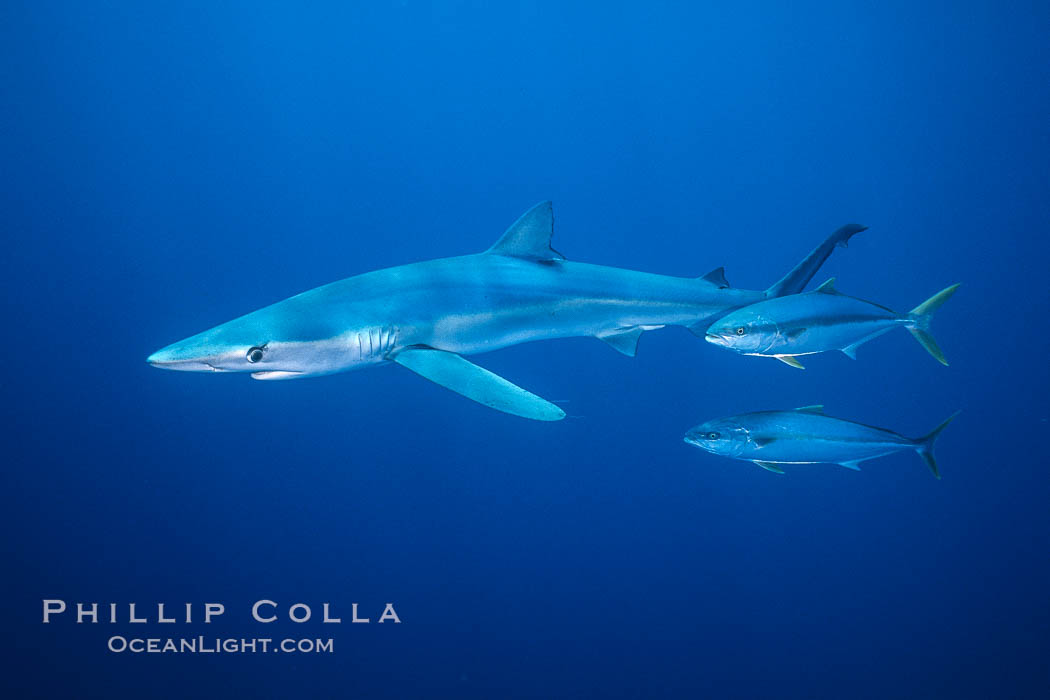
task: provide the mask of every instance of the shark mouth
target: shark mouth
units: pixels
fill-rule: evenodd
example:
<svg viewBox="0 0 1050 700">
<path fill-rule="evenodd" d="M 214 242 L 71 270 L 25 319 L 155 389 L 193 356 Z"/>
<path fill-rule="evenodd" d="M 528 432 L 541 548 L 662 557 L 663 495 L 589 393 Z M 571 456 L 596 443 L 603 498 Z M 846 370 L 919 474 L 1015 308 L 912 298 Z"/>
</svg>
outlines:
<svg viewBox="0 0 1050 700">
<path fill-rule="evenodd" d="M 291 379 L 306 376 L 303 372 L 289 371 L 263 371 L 259 372 L 254 372 L 250 375 L 253 379 L 260 380 L 274 380 Z"/>
</svg>

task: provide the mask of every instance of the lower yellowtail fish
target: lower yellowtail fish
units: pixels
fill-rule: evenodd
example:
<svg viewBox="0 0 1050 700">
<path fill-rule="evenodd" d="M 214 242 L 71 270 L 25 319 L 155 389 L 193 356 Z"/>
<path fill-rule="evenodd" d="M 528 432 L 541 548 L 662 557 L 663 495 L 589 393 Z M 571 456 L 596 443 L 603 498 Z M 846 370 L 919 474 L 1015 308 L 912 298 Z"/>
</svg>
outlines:
<svg viewBox="0 0 1050 700">
<path fill-rule="evenodd" d="M 830 463 L 857 470 L 861 462 L 905 450 L 915 450 L 925 462 L 935 477 L 940 478 L 933 451 L 934 444 L 940 433 L 959 413 L 954 414 L 923 438 L 908 438 L 892 431 L 825 415 L 823 406 L 816 405 L 783 411 L 762 411 L 708 421 L 689 430 L 684 437 L 685 442 L 712 453 L 736 459 L 750 461 L 763 468 L 779 474 L 784 473 L 780 465 Z"/>
<path fill-rule="evenodd" d="M 705 336 L 708 342 L 743 354 L 774 357 L 796 368 L 804 368 L 797 357 L 838 349 L 854 360 L 859 346 L 898 327 L 905 327 L 931 355 L 945 366 L 948 362 L 930 332 L 931 316 L 959 288 L 958 284 L 946 288 L 907 313 L 901 314 L 877 304 L 839 293 L 834 287 L 834 279 L 830 279 L 814 291 L 764 300 L 734 311 L 710 325 Z"/>
</svg>

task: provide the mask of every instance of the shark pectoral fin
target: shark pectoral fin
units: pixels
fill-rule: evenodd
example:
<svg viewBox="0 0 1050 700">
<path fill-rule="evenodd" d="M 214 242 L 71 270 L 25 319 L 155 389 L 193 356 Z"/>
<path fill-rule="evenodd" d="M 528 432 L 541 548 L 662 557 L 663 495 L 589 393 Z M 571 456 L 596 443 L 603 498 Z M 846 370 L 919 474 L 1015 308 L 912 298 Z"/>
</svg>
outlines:
<svg viewBox="0 0 1050 700">
<path fill-rule="evenodd" d="M 855 460 L 853 461 L 849 461 L 838 463 L 844 467 L 856 471 L 860 471 L 860 460 Z"/>
<path fill-rule="evenodd" d="M 549 263 L 565 259 L 563 255 L 554 250 L 551 246 L 553 231 L 553 218 L 552 203 L 547 200 L 534 206 L 509 227 L 494 245 L 486 251 L 486 253 L 515 257 Z"/>
<path fill-rule="evenodd" d="M 788 355 L 775 355 L 774 357 L 784 363 L 796 368 L 801 369 L 805 369 L 804 365 L 794 356 Z"/>
<path fill-rule="evenodd" d="M 397 363 L 427 379 L 477 402 L 503 412 L 535 420 L 554 421 L 564 418 L 565 414 L 561 408 L 470 362 L 457 354 L 425 347 L 416 347 L 403 350 L 392 358 Z"/>
<path fill-rule="evenodd" d="M 642 327 L 635 326 L 635 327 L 597 335 L 596 337 L 602 340 L 621 353 L 632 358 L 636 355 L 637 347 L 640 338 L 644 330 Z"/>
<path fill-rule="evenodd" d="M 771 472 L 782 475 L 785 473 L 777 464 L 770 462 L 754 460 L 754 464 L 755 464 Z"/>
</svg>

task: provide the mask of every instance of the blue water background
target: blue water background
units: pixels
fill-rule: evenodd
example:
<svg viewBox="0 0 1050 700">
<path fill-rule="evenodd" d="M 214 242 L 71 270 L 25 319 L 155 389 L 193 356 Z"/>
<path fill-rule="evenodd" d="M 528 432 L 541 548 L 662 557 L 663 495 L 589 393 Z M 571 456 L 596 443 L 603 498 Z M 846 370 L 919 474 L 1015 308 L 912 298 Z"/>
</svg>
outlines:
<svg viewBox="0 0 1050 700">
<path fill-rule="evenodd" d="M 1047 353 L 1050 109 L 1049 5 L 1035 2 L 821 3 L 38 3 L 0 8 L 3 379 L 4 460 L 2 497 L 5 679 L 13 697 L 1037 697 L 1050 688 Z M 840 289 L 905 311 L 952 282 L 964 283 L 933 325 L 952 366 L 942 368 L 902 331 L 863 346 L 855 363 L 840 353 L 810 359 L 804 373 L 770 360 L 726 354 L 679 328 L 646 334 L 633 360 L 590 338 L 523 345 L 475 358 L 484 366 L 564 406 L 571 417 L 556 425 L 529 422 L 487 410 L 394 367 L 289 383 L 156 371 L 143 361 L 156 348 L 289 295 L 366 270 L 486 249 L 525 208 L 545 198 L 555 201 L 555 247 L 570 259 L 692 277 L 723 264 L 734 287 L 764 289 L 831 231 L 852 220 L 872 227 L 830 260 L 818 277 L 838 276 Z M 828 465 L 790 469 L 785 477 L 697 451 L 680 440 L 685 429 L 712 416 L 817 403 L 832 414 L 919 435 L 962 408 L 938 446 L 942 482 L 908 452 L 869 463 L 860 474 Z M 334 655 L 136 656 L 105 651 L 110 634 L 334 637 Z M 228 613 L 213 625 L 41 625 L 41 599 L 128 603 L 226 602 Z M 255 599 L 335 605 L 344 625 L 252 624 L 247 611 Z M 374 624 L 384 603 L 394 602 L 403 624 Z M 374 623 L 347 624 L 354 601 Z"/>
</svg>

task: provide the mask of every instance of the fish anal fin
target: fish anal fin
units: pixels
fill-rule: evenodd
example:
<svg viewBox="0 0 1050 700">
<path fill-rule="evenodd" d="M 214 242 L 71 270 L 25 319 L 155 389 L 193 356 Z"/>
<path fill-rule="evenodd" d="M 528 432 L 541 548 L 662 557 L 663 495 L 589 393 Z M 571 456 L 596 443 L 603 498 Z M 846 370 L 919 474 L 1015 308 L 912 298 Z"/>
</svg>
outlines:
<svg viewBox="0 0 1050 700">
<path fill-rule="evenodd" d="M 486 253 L 533 260 L 540 262 L 555 262 L 566 258 L 551 247 L 551 241 L 553 233 L 553 210 L 551 201 L 544 201 L 534 206 L 510 226 L 496 243 Z"/>
<path fill-rule="evenodd" d="M 811 405 L 793 409 L 798 412 L 803 412 L 815 414 L 824 415 L 824 405 Z"/>
<path fill-rule="evenodd" d="M 784 363 L 798 369 L 805 369 L 804 365 L 794 356 L 788 355 L 775 355 L 774 357 Z"/>
<path fill-rule="evenodd" d="M 564 411 L 552 403 L 523 389 L 454 353 L 447 352 L 424 346 L 415 346 L 401 351 L 391 359 L 397 363 L 431 381 L 484 405 L 506 413 L 540 421 L 556 421 L 565 417 Z"/>
<path fill-rule="evenodd" d="M 764 469 L 777 474 L 783 475 L 784 471 L 775 463 L 757 460 L 753 460 L 754 464 Z"/>
<path fill-rule="evenodd" d="M 725 272 L 724 267 L 718 267 L 700 278 L 700 279 L 715 285 L 718 289 L 723 289 L 731 287 L 725 276 Z"/>
<path fill-rule="evenodd" d="M 640 337 L 646 328 L 635 326 L 629 328 L 601 334 L 596 336 L 624 355 L 631 357 L 636 355 L 637 347 Z"/>
</svg>

